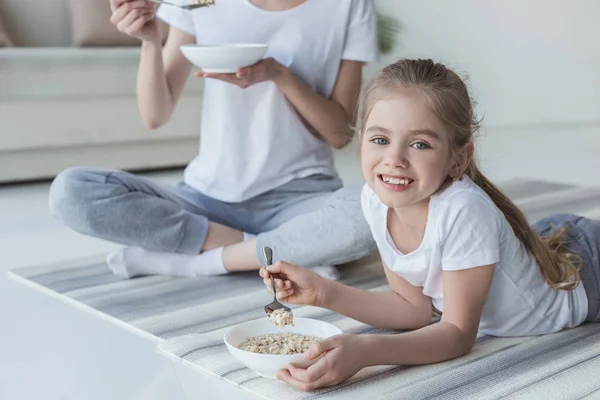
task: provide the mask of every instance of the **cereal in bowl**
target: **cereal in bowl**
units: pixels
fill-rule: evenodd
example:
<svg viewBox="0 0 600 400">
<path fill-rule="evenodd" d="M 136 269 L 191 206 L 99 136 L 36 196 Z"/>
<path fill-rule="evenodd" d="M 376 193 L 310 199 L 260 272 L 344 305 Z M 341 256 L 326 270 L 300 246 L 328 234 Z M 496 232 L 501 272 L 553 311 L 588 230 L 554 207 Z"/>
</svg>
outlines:
<svg viewBox="0 0 600 400">
<path fill-rule="evenodd" d="M 308 350 L 310 345 L 320 340 L 322 338 L 294 333 L 284 332 L 273 334 L 269 334 L 247 338 L 237 347 L 242 350 L 260 354 L 287 355 L 301 354 Z"/>
</svg>

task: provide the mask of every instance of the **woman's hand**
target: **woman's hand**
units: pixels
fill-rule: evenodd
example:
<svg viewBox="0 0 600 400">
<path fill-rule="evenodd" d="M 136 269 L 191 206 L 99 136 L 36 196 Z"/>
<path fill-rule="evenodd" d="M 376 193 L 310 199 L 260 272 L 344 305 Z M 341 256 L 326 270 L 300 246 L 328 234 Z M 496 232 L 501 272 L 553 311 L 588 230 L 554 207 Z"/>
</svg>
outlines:
<svg viewBox="0 0 600 400">
<path fill-rule="evenodd" d="M 160 30 L 155 17 L 155 12 L 158 5 L 154 3 L 144 0 L 110 0 L 112 15 L 109 21 L 121 32 L 143 41 L 154 42 L 159 42 L 161 39 Z"/>
<path fill-rule="evenodd" d="M 196 72 L 195 76 L 198 77 L 216 79 L 236 85 L 244 89 L 256 83 L 267 81 L 279 82 L 285 75 L 287 68 L 272 58 L 266 58 L 250 66 L 241 68 L 234 74 L 232 73 L 208 73 L 201 71 Z"/>
<path fill-rule="evenodd" d="M 325 294 L 327 281 L 323 278 L 315 273 L 305 268 L 290 264 L 282 261 L 278 261 L 272 265 L 261 268 L 259 273 L 263 280 L 269 292 L 271 292 L 271 284 L 270 277 L 273 273 L 278 300 L 286 303 L 319 306 L 323 307 L 325 302 Z"/>
<path fill-rule="evenodd" d="M 365 361 L 365 353 L 369 351 L 364 337 L 350 334 L 344 334 L 331 337 L 312 345 L 304 355 L 306 359 L 314 359 L 323 356 L 312 365 L 307 368 L 299 368 L 290 364 L 287 369 L 280 370 L 277 378 L 303 391 L 311 391 L 320 388 L 336 385 L 351 377 L 366 366 Z"/>
</svg>

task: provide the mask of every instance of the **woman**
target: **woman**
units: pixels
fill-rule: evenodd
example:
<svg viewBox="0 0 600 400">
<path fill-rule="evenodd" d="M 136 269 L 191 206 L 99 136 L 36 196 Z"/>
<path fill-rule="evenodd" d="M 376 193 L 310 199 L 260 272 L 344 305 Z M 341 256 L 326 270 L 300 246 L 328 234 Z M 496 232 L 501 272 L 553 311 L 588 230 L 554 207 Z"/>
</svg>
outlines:
<svg viewBox="0 0 600 400">
<path fill-rule="evenodd" d="M 50 206 L 54 215 L 76 231 L 130 246 L 110 254 L 107 260 L 113 272 L 124 278 L 150 274 L 185 276 L 211 275 L 260 268 L 260 249 L 266 245 L 273 247 L 275 258 L 310 266 L 330 265 L 360 258 L 376 248 L 360 209 L 360 188 L 343 188 L 335 169 L 332 148 L 342 148 L 351 141 L 353 133 L 349 128 L 353 123 L 363 63 L 377 60 L 376 18 L 371 0 L 218 0 L 214 6 L 190 11 L 163 5 L 157 11 L 154 4 L 144 0 L 110 0 L 113 13 L 110 21 L 121 31 L 142 41 L 137 90 L 141 117 L 151 130 L 162 126 L 171 117 L 192 68 L 178 48 L 185 44 L 268 43 L 265 59 L 234 74 L 207 74 L 199 70 L 196 75 L 205 79 L 200 153 L 186 168 L 183 181 L 175 187 L 169 187 L 123 171 L 80 167 L 66 170 L 57 176 L 50 189 Z M 157 17 L 170 24 L 168 39 L 163 48 Z"/>
</svg>

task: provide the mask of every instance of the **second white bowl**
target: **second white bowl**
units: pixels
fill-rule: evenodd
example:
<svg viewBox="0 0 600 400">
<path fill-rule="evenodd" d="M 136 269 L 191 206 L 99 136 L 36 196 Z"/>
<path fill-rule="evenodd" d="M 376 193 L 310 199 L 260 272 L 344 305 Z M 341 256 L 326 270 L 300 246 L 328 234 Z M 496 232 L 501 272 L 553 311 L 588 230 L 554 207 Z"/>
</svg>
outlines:
<svg viewBox="0 0 600 400">
<path fill-rule="evenodd" d="M 199 45 L 195 44 L 181 45 L 180 49 L 183 55 L 194 65 L 209 73 L 234 73 L 240 68 L 254 64 L 262 59 L 268 47 L 266 44 L 251 44 L 238 43 L 240 44 L 216 45 Z"/>
<path fill-rule="evenodd" d="M 325 338 L 344 333 L 337 327 L 327 322 L 313 319 L 303 318 L 294 318 L 294 326 L 288 326 L 282 329 L 276 327 L 270 323 L 266 316 L 263 318 L 243 323 L 234 326 L 227 331 L 224 337 L 224 341 L 231 354 L 243 364 L 247 367 L 265 378 L 276 379 L 278 371 L 284 368 L 291 363 L 301 366 L 306 368 L 317 360 L 305 360 L 301 354 L 293 355 L 280 355 L 260 354 L 242 350 L 237 347 L 243 340 L 249 337 L 282 332 L 288 332 Z"/>
</svg>

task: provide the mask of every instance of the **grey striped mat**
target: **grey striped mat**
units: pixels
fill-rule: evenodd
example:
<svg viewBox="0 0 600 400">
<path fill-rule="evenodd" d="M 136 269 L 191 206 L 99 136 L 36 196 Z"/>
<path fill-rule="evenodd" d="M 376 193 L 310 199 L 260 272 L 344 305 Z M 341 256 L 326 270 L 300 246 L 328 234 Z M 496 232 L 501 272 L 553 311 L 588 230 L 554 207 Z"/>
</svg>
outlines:
<svg viewBox="0 0 600 400">
<path fill-rule="evenodd" d="M 60 264 L 20 268 L 9 272 L 9 277 L 160 342 L 159 350 L 172 356 L 180 356 L 191 365 L 262 397 L 272 399 L 300 399 L 318 397 L 326 393 L 328 398 L 346 397 L 371 399 L 428 398 L 498 398 L 513 395 L 519 398 L 579 398 L 583 396 L 600 396 L 600 356 L 600 324 L 589 325 L 557 334 L 535 338 L 499 339 L 482 339 L 468 356 L 436 365 L 417 367 L 379 367 L 367 369 L 339 387 L 309 394 L 298 392 L 280 382 L 263 379 L 243 367 L 230 356 L 222 342 L 222 336 L 225 328 L 240 322 L 263 317 L 262 307 L 269 299 L 256 272 L 219 277 L 190 279 L 155 276 L 122 281 L 115 278 L 106 267 L 103 256 Z M 571 212 L 593 218 L 600 218 L 600 188 L 583 188 L 545 182 L 517 180 L 501 184 L 502 189 L 524 210 L 531 222 L 554 212 Z M 343 283 L 367 289 L 381 289 L 386 283 L 376 256 L 340 267 Z M 296 307 L 295 314 L 331 321 L 347 332 L 384 333 L 329 311 L 309 307 Z"/>
<path fill-rule="evenodd" d="M 129 280 L 116 279 L 105 263 L 105 256 L 54 265 L 18 268 L 9 273 L 10 277 L 27 284 L 100 316 L 158 341 L 190 333 L 201 333 L 233 325 L 242 322 L 264 316 L 263 306 L 271 301 L 257 272 L 215 277 L 206 277 L 190 279 L 161 276 L 142 277 Z M 385 277 L 376 262 L 365 263 L 366 259 L 361 262 L 350 263 L 341 270 L 341 280 L 353 286 L 369 289 L 385 283 Z"/>
<path fill-rule="evenodd" d="M 202 334 L 192 334 L 170 339 L 158 345 L 158 350 L 170 356 L 180 357 L 195 368 L 213 375 L 265 399 L 292 400 L 321 398 L 332 399 L 483 399 L 515 398 L 522 399 L 578 399 L 587 395 L 600 397 L 600 324 L 593 323 L 556 334 L 536 337 L 506 338 L 481 338 L 470 353 L 463 357 L 442 363 L 415 367 L 385 366 L 366 368 L 350 379 L 335 387 L 308 393 L 299 391 L 281 382 L 262 378 L 238 362 L 228 351 L 223 343 L 223 337 L 227 328 Z M 336 325 L 345 332 L 377 334 L 391 333 L 362 324 L 354 320 L 313 307 L 304 307 L 294 311 L 295 316 L 323 319 Z"/>
</svg>

